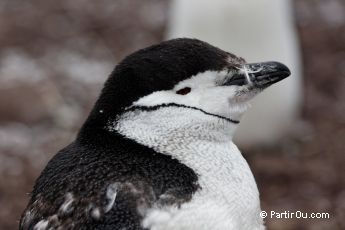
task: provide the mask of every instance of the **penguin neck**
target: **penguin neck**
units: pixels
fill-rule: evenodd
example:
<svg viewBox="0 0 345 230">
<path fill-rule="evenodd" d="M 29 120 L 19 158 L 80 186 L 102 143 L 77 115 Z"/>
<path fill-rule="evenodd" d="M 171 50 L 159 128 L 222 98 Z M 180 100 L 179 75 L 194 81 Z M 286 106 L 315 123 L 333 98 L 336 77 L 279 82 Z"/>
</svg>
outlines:
<svg viewBox="0 0 345 230">
<path fill-rule="evenodd" d="M 168 155 L 195 171 L 200 176 L 199 181 L 200 186 L 211 194 L 215 194 L 221 191 L 225 194 L 231 189 L 235 190 L 244 191 L 250 190 L 250 193 L 256 193 L 257 190 L 255 182 L 248 165 L 240 152 L 236 146 L 232 141 L 232 137 L 237 125 L 219 117 L 206 114 L 200 111 L 189 108 L 177 107 L 163 107 L 158 109 L 149 111 L 141 110 L 130 111 L 122 115 L 115 121 L 110 122 L 107 127 L 107 131 L 119 133 L 126 138 L 131 139 L 140 144 L 149 147 L 162 154 Z"/>
<path fill-rule="evenodd" d="M 191 108 L 169 106 L 160 108 L 153 110 L 140 110 L 129 111 L 123 114 L 115 121 L 110 122 L 107 127 L 108 131 L 118 133 L 126 138 L 131 139 L 140 144 L 149 147 L 162 154 L 168 155 L 184 164 L 192 169 L 197 173 L 201 175 L 219 171 L 219 166 L 226 160 L 233 161 L 232 157 L 238 157 L 242 158 L 242 156 L 236 147 L 232 142 L 232 136 L 237 124 L 232 123 L 226 119 L 203 113 L 202 111 Z M 206 165 L 211 167 L 206 170 L 202 167 Z M 231 154 L 234 150 L 235 154 Z"/>
<path fill-rule="evenodd" d="M 181 147 L 192 144 L 190 142 L 201 141 L 219 143 L 232 141 L 232 137 L 237 125 L 226 119 L 218 116 L 215 116 L 193 108 L 174 106 L 165 106 L 152 109 L 137 108 L 126 112 L 119 117 L 114 121 L 109 123 L 108 128 L 109 131 L 115 131 L 130 139 L 132 139 L 139 143 L 163 152 L 169 154 L 169 150 L 175 145 Z"/>
</svg>

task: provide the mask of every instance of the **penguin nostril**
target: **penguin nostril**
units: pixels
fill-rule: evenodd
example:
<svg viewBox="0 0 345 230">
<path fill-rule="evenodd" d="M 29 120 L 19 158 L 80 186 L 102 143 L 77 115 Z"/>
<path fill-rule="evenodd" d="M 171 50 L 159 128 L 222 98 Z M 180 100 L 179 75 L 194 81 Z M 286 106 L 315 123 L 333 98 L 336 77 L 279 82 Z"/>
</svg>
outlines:
<svg viewBox="0 0 345 230">
<path fill-rule="evenodd" d="M 186 87 L 181 89 L 177 91 L 176 92 L 176 93 L 181 95 L 185 95 L 189 93 L 190 93 L 191 89 L 190 87 Z"/>
</svg>

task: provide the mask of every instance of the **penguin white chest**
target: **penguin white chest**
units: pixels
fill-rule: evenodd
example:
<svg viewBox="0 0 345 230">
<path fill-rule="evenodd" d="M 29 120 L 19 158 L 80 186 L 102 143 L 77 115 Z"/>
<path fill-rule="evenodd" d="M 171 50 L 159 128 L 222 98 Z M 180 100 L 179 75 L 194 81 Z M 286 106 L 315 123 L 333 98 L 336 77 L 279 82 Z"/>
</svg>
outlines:
<svg viewBox="0 0 345 230">
<path fill-rule="evenodd" d="M 169 207 L 162 209 L 153 209 L 149 211 L 143 222 L 143 226 L 152 230 L 169 229 L 190 229 L 192 225 L 194 229 L 251 229 L 264 229 L 262 220 L 259 215 L 261 210 L 260 207 L 259 195 L 255 181 L 247 163 L 242 156 L 235 145 L 231 142 L 219 143 L 215 144 L 202 141 L 192 143 L 188 150 L 186 149 L 178 151 L 188 151 L 197 157 L 190 157 L 186 165 L 196 170 L 198 177 L 198 181 L 201 188 L 194 195 L 191 201 L 182 205 L 180 208 L 174 207 Z"/>
<path fill-rule="evenodd" d="M 189 202 L 184 203 L 180 206 L 153 207 L 147 212 L 142 223 L 143 227 L 153 230 L 200 229 L 222 230 L 227 229 L 264 229 L 262 220 L 260 216 L 260 206 L 259 195 L 256 183 L 248 165 L 238 149 L 231 141 L 232 132 L 234 125 L 228 121 L 217 117 L 206 115 L 199 111 L 191 109 L 166 107 L 155 111 L 137 113 L 130 112 L 124 116 L 111 128 L 143 145 L 150 147 L 161 153 L 171 156 L 195 171 L 198 176 L 198 183 L 200 187 Z"/>
</svg>

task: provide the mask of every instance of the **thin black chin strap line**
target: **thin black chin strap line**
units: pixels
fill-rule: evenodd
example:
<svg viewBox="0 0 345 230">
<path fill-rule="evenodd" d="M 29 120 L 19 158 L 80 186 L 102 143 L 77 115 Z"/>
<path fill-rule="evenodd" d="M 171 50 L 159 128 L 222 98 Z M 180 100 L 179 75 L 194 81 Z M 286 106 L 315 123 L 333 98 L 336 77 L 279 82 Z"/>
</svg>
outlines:
<svg viewBox="0 0 345 230">
<path fill-rule="evenodd" d="M 209 113 L 201 109 L 195 107 L 189 106 L 173 103 L 166 103 L 168 104 L 164 104 L 152 106 L 131 106 L 125 109 L 124 112 L 131 111 L 138 109 L 145 111 L 152 111 L 156 110 L 160 108 L 169 107 L 179 107 L 192 109 L 200 111 L 205 114 L 217 117 L 221 119 L 223 119 L 227 121 L 235 124 L 239 124 L 241 122 L 239 121 L 228 118 L 215 114 Z"/>
</svg>

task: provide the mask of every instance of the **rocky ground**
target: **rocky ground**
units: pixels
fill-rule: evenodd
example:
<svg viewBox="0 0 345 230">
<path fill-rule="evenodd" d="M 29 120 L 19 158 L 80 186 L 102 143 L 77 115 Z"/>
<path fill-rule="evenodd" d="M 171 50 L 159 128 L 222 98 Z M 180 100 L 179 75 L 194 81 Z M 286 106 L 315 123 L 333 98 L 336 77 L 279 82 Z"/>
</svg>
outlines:
<svg viewBox="0 0 345 230">
<path fill-rule="evenodd" d="M 0 229 L 16 229 L 21 212 L 25 206 L 34 181 L 46 163 L 55 152 L 71 141 L 90 110 L 106 77 L 116 63 L 127 54 L 137 49 L 163 40 L 167 17 L 168 1 L 154 0 L 141 1 L 137 0 L 102 0 L 97 2 L 80 0 L 70 1 L 65 0 L 55 1 L 36 0 L 32 1 L 5 0 L 0 3 Z M 273 147 L 265 147 L 255 150 L 246 150 L 246 157 L 252 167 L 262 195 L 262 207 L 268 212 L 272 210 L 279 211 L 330 212 L 330 219 L 266 219 L 268 228 L 273 230 L 314 229 L 345 229 L 345 101 L 345 0 L 295 0 L 295 17 L 300 39 L 304 65 L 304 80 L 305 98 L 302 116 L 308 129 L 306 134 L 289 138 Z"/>
</svg>

